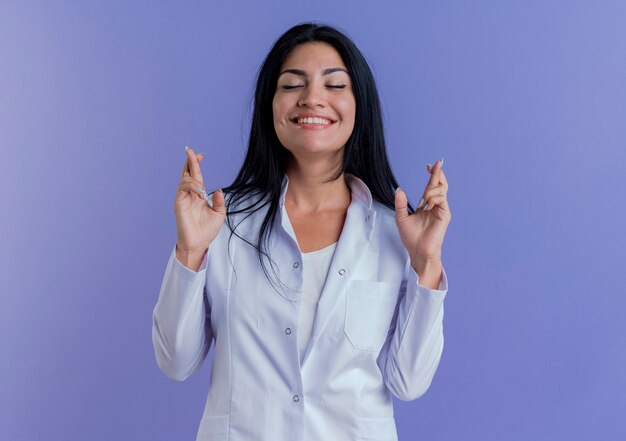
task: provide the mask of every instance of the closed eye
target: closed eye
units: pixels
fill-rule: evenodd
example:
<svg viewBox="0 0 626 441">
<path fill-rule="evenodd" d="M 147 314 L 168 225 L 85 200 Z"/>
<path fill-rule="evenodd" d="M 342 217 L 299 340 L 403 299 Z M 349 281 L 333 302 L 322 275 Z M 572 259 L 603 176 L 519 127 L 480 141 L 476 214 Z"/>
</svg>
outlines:
<svg viewBox="0 0 626 441">
<path fill-rule="evenodd" d="M 304 87 L 301 85 L 294 85 L 296 86 L 290 85 L 284 85 L 281 87 L 285 90 L 289 90 L 301 87 Z M 338 89 L 342 89 L 346 87 L 346 85 L 329 85 L 326 87 Z"/>
</svg>

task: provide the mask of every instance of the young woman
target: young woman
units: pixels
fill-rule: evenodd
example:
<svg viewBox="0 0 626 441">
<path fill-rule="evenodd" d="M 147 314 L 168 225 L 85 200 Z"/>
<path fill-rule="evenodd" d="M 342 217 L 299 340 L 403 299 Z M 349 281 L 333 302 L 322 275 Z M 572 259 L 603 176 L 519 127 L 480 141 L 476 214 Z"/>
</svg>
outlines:
<svg viewBox="0 0 626 441">
<path fill-rule="evenodd" d="M 168 377 L 182 382 L 200 367 L 213 343 L 214 353 L 208 397 L 196 440 L 287 440 L 292 441 L 397 440 L 391 396 L 404 400 L 415 400 L 429 388 L 443 350 L 443 303 L 448 287 L 442 263 L 442 244 L 451 216 L 446 197 L 448 185 L 442 169 L 443 159 L 426 168 L 430 177 L 415 211 L 393 176 L 387 157 L 377 88 L 366 60 L 348 37 L 332 27 L 305 22 L 290 29 L 276 41 L 259 72 L 247 155 L 238 175 L 230 186 L 206 195 L 200 166 L 203 156 L 189 147 L 174 205 L 179 237 L 169 259 L 153 317 L 153 342 L 158 366 Z"/>
</svg>

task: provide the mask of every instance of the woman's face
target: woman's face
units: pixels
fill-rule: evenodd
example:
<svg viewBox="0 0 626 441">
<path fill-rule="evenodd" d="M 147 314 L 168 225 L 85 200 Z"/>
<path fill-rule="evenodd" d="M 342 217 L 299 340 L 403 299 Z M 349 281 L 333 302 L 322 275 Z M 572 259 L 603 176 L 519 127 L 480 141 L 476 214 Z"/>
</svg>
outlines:
<svg viewBox="0 0 626 441">
<path fill-rule="evenodd" d="M 354 128 L 356 107 L 351 81 L 344 63 L 338 52 L 328 43 L 313 42 L 301 44 L 291 51 L 281 67 L 273 102 L 273 117 L 275 130 L 280 143 L 297 157 L 306 158 L 325 153 L 336 154 L 342 150 Z"/>
</svg>

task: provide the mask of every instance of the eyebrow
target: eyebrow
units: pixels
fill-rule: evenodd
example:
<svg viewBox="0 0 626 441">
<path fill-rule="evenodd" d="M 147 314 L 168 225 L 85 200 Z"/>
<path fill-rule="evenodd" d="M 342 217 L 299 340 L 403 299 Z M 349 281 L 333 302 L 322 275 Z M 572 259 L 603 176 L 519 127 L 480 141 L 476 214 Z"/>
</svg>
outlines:
<svg viewBox="0 0 626 441">
<path fill-rule="evenodd" d="M 286 69 L 279 74 L 279 77 L 284 74 L 286 73 L 290 73 L 301 76 L 306 76 L 306 72 L 302 70 L 298 69 Z M 328 68 L 323 71 L 321 75 L 327 75 L 333 73 L 333 72 L 342 71 L 349 75 L 348 71 L 346 69 L 339 67 L 331 67 L 333 68 Z"/>
</svg>

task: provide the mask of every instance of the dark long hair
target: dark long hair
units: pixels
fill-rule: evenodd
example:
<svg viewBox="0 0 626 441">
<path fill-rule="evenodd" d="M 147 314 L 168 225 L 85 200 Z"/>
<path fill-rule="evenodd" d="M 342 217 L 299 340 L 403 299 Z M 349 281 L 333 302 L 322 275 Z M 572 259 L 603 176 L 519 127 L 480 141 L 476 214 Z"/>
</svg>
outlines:
<svg viewBox="0 0 626 441">
<path fill-rule="evenodd" d="M 340 178 L 345 171 L 361 179 L 369 188 L 373 198 L 390 209 L 395 210 L 395 190 L 398 185 L 388 162 L 379 98 L 373 75 L 367 61 L 349 37 L 331 26 L 310 22 L 305 22 L 292 27 L 277 39 L 258 72 L 248 147 L 242 167 L 231 185 L 222 189 L 227 197 L 227 223 L 231 231 L 230 239 L 234 233 L 257 250 L 261 266 L 268 280 L 272 283 L 262 257 L 267 256 L 273 267 L 274 263 L 266 250 L 278 209 L 283 180 L 290 153 L 279 141 L 274 128 L 272 103 L 276 88 L 281 66 L 291 51 L 300 44 L 311 42 L 323 42 L 331 45 L 337 50 L 347 68 L 352 84 L 356 107 L 354 130 L 345 144 L 342 163 L 330 181 Z M 244 219 L 265 206 L 269 206 L 261 226 L 256 244 L 240 236 L 231 222 L 230 214 L 247 213 Z M 408 204 L 410 214 L 414 212 L 413 206 Z"/>
</svg>

